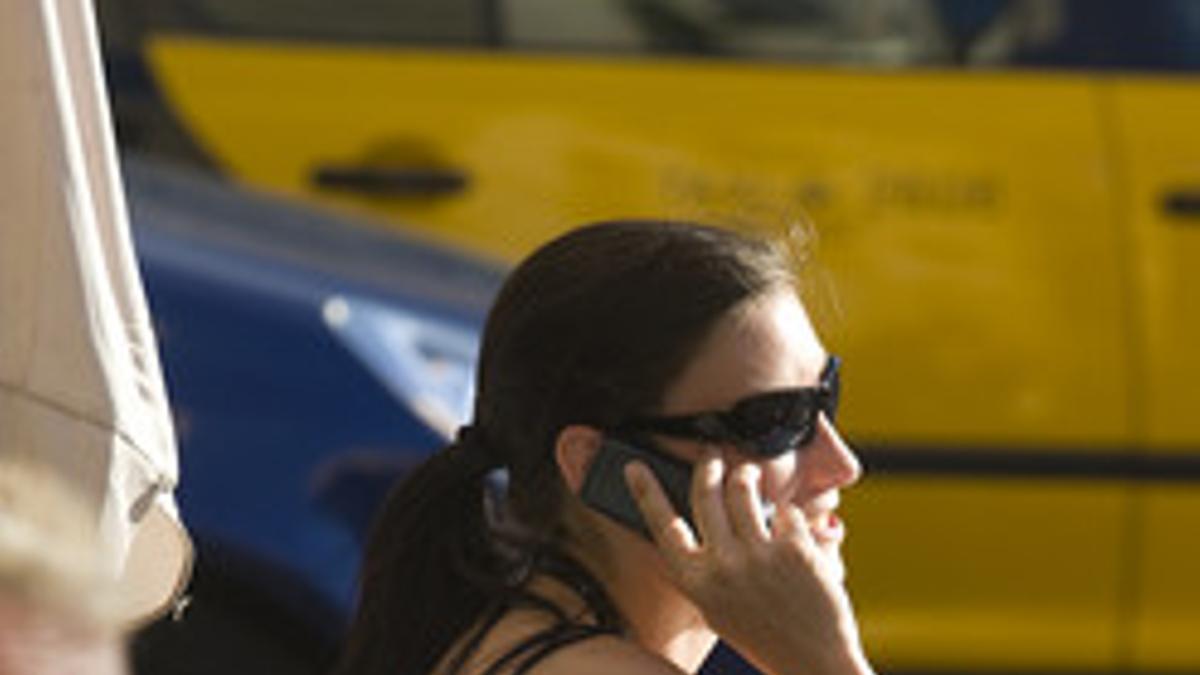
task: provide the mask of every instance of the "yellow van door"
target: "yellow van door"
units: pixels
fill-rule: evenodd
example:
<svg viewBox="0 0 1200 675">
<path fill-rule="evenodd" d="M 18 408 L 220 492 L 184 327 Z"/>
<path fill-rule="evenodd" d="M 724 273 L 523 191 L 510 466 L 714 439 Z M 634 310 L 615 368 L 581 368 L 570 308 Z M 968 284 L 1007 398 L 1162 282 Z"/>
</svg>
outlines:
<svg viewBox="0 0 1200 675">
<path fill-rule="evenodd" d="M 1200 130 L 1200 79 L 1180 76 L 1120 80 L 1113 84 L 1109 99 L 1118 151 L 1123 158 L 1122 200 L 1132 233 L 1128 242 L 1142 330 L 1139 336 L 1144 357 L 1144 384 L 1138 387 L 1145 445 L 1143 466 L 1148 478 L 1138 490 L 1135 507 L 1144 523 L 1139 533 L 1138 584 L 1133 665 L 1145 671 L 1200 671 L 1200 587 L 1195 574 L 1200 568 L 1200 540 L 1195 536 L 1200 518 L 1200 340 Z"/>
<path fill-rule="evenodd" d="M 693 217 L 779 232 L 810 215 L 816 229 L 796 228 L 818 259 L 805 275 L 809 300 L 834 348 L 845 355 L 848 397 L 842 425 L 863 450 L 872 476 L 847 495 L 851 582 L 871 650 L 885 667 L 904 669 L 1104 670 L 1118 667 L 1118 611 L 1127 588 L 1119 553 L 1128 533 L 1126 485 L 1081 467 L 1110 466 L 1132 445 L 1124 296 L 1119 272 L 1123 246 L 1099 121 L 1096 88 L 1087 78 L 1005 74 L 841 72 L 742 62 L 363 48 L 162 38 L 150 50 L 155 72 L 176 111 L 221 165 L 241 180 L 327 204 L 369 211 L 443 238 L 510 259 L 576 222 L 629 215 Z"/>
</svg>

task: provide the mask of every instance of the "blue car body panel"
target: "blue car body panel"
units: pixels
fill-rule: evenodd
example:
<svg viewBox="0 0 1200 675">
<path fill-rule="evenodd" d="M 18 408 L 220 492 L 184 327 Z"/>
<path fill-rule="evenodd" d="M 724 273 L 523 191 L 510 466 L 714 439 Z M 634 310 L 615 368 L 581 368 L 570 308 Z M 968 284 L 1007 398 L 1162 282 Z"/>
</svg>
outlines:
<svg viewBox="0 0 1200 675">
<path fill-rule="evenodd" d="M 503 276 L 501 267 L 425 242 L 384 233 L 132 157 L 124 165 L 136 241 L 180 438 L 181 483 L 178 492 L 183 518 L 202 549 L 217 545 L 261 562 L 260 569 L 278 569 L 277 578 L 260 579 L 263 589 L 285 604 L 304 596 L 285 586 L 300 583 L 344 618 L 351 607 L 363 529 L 385 488 L 397 474 L 442 444 L 445 430 L 436 430 L 411 403 L 424 395 L 421 359 L 436 358 L 435 372 L 443 372 L 450 357 L 457 379 L 435 391 L 455 417 L 465 417 L 475 350 L 484 313 Z M 359 325 L 405 325 L 431 333 L 422 346 L 408 330 L 404 344 L 383 344 L 376 333 L 346 330 Z M 331 308 L 352 312 L 357 321 L 330 322 Z M 455 343 L 449 353 L 429 353 L 442 338 Z"/>
</svg>

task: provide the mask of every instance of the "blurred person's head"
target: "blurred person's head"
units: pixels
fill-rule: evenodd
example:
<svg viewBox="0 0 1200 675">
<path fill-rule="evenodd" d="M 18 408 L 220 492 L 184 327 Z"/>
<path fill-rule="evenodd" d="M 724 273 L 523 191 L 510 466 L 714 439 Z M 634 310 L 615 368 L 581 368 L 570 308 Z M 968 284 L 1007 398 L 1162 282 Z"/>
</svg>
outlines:
<svg viewBox="0 0 1200 675">
<path fill-rule="evenodd" d="M 105 675 L 125 673 L 124 641 L 116 612 L 114 577 L 103 563 L 94 518 L 90 518 L 80 501 L 53 472 L 39 466 L 0 458 L 0 675 L 98 674 Z"/>
</svg>

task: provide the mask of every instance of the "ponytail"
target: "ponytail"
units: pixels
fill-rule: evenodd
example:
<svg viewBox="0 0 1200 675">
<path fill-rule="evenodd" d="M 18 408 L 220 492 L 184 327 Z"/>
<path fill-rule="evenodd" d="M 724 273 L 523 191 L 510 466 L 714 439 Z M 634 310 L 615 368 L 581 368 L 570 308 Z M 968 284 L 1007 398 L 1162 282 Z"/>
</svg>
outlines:
<svg viewBox="0 0 1200 675">
<path fill-rule="evenodd" d="M 444 654 L 478 619 L 495 598 L 495 585 L 502 586 L 506 574 L 504 563 L 490 545 L 484 505 L 484 477 L 494 464 L 478 433 L 467 427 L 451 445 L 436 453 L 392 489 L 376 519 L 366 549 L 361 578 L 359 606 L 336 675 L 424 674 L 432 671 Z"/>
</svg>

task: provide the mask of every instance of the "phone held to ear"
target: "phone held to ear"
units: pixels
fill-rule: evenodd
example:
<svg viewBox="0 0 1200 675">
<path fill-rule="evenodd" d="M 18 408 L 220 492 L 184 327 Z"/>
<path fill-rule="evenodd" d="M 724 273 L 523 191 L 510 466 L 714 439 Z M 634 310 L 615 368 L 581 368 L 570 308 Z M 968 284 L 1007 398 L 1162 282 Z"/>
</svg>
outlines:
<svg viewBox="0 0 1200 675">
<path fill-rule="evenodd" d="M 648 466 L 657 479 L 677 513 L 682 515 L 695 532 L 690 499 L 693 465 L 669 455 L 655 446 L 652 441 L 624 440 L 606 436 L 599 449 L 581 489 L 580 497 L 584 503 L 651 539 L 651 535 L 625 479 L 624 468 L 630 461 L 639 460 Z M 774 504 L 764 500 L 760 505 L 766 527 L 770 529 L 775 510 Z"/>
<path fill-rule="evenodd" d="M 692 525 L 690 498 L 692 464 L 672 457 L 659 450 L 639 447 L 628 441 L 607 436 L 602 443 L 585 479 L 580 495 L 584 503 L 651 539 L 650 533 L 624 477 L 624 467 L 636 459 L 648 466 L 664 490 L 676 511 Z"/>
</svg>

